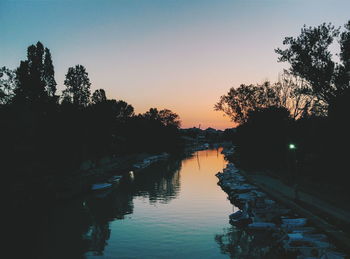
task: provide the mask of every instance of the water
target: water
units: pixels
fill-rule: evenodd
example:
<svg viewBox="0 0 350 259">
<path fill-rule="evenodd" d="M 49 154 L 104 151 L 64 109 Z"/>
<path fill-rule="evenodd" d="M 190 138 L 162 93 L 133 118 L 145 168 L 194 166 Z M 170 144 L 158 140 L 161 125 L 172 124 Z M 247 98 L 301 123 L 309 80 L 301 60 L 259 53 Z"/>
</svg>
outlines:
<svg viewBox="0 0 350 259">
<path fill-rule="evenodd" d="M 41 241 L 41 246 L 36 251 L 37 257 L 50 258 L 228 258 L 222 243 L 218 242 L 231 228 L 228 221 L 228 215 L 233 212 L 233 207 L 227 199 L 225 194 L 217 184 L 215 174 L 226 166 L 226 162 L 220 150 L 207 150 L 196 152 L 192 157 L 179 161 L 167 161 L 135 174 L 134 179 L 121 185 L 118 189 L 99 195 L 89 195 L 55 208 L 48 213 L 44 237 Z"/>
</svg>

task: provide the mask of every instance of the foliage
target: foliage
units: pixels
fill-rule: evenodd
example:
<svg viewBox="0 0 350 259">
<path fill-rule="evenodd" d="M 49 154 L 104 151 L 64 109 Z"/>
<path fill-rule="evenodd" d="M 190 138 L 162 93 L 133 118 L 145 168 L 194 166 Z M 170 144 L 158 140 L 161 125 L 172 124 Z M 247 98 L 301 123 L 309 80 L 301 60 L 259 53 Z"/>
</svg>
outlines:
<svg viewBox="0 0 350 259">
<path fill-rule="evenodd" d="M 15 96 L 14 101 L 22 104 L 41 105 L 55 99 L 56 83 L 54 79 L 54 74 L 50 51 L 46 47 L 45 49 L 41 42 L 37 42 L 37 44 L 29 46 L 27 50 L 27 60 L 21 61 L 20 65 L 16 71 L 17 86 L 15 90 Z"/>
<path fill-rule="evenodd" d="M 278 97 L 271 87 L 269 82 L 265 82 L 264 84 L 260 85 L 246 85 L 242 84 L 237 89 L 232 87 L 226 95 L 221 96 L 219 102 L 214 106 L 215 110 L 220 110 L 230 117 L 235 122 L 241 124 L 247 121 L 249 112 L 259 108 L 265 108 L 274 105 L 278 105 Z"/>
<path fill-rule="evenodd" d="M 288 140 L 288 129 L 292 120 L 291 119 L 289 111 L 283 107 L 272 106 L 265 108 L 259 108 L 249 112 L 247 121 L 237 128 L 236 142 L 240 158 L 240 162 L 251 168 L 257 169 L 258 168 L 280 168 L 284 165 L 286 148 Z"/>
<path fill-rule="evenodd" d="M 349 82 L 350 76 L 349 72 L 350 34 L 350 20 L 345 26 L 345 31 L 341 32 L 340 28 L 336 28 L 331 24 L 324 23 L 316 27 L 303 27 L 299 36 L 295 37 L 286 37 L 282 43 L 288 47 L 283 50 L 279 48 L 275 50 L 279 57 L 279 62 L 287 62 L 291 65 L 290 70 L 291 73 L 307 81 L 311 85 L 309 94 L 316 98 L 327 105 L 331 104 L 336 96 L 340 94 L 349 87 Z M 332 54 L 330 48 L 333 43 L 337 38 L 340 43 L 340 63 L 335 62 L 332 58 Z"/>
<path fill-rule="evenodd" d="M 104 89 L 97 89 L 97 91 L 96 89 L 92 95 L 91 100 L 92 104 L 102 103 L 106 101 L 107 100 L 106 95 Z"/>
<path fill-rule="evenodd" d="M 347 155 L 345 151 L 350 144 L 349 132 L 350 92 L 349 84 L 350 80 L 350 21 L 342 28 L 336 28 L 330 24 L 322 24 L 316 27 L 303 27 L 299 36 L 295 37 L 287 37 L 283 42 L 287 49 L 276 49 L 280 62 L 288 62 L 291 66 L 289 70 L 284 72 L 277 83 L 273 84 L 266 83 L 262 85 L 241 85 L 238 89 L 233 88 L 225 95 L 221 97 L 215 108 L 224 112 L 239 124 L 237 132 L 232 138 L 237 146 L 235 156 L 242 166 L 258 169 L 269 169 L 283 179 L 293 179 L 301 184 L 317 184 L 327 190 L 333 186 L 337 186 L 337 192 L 348 195 L 346 183 L 349 175 L 342 169 L 346 167 Z M 331 50 L 336 39 L 340 44 L 339 62 L 334 62 Z M 287 149 L 289 143 L 294 143 L 297 147 L 293 152 Z M 332 177 L 328 176 L 332 171 Z"/>
<path fill-rule="evenodd" d="M 148 120 L 152 120 L 156 121 L 160 123 L 164 126 L 166 127 L 171 126 L 177 128 L 179 128 L 181 124 L 179 117 L 180 116 L 170 110 L 166 109 L 165 109 L 158 111 L 158 109 L 156 108 L 150 108 L 150 110 L 143 114 L 142 117 Z"/>
<path fill-rule="evenodd" d="M 14 95 L 14 91 L 16 83 L 15 74 L 15 72 L 5 67 L 1 67 L 3 68 L 0 68 L 0 105 L 4 105 L 9 103 L 12 99 Z"/>
<path fill-rule="evenodd" d="M 21 62 L 15 72 L 4 67 L 0 69 L 0 113 L 2 124 L 0 128 L 0 135 L 5 136 L 0 147 L 0 155 L 3 159 L 2 167 L 8 174 L 8 182 L 28 182 L 37 178 L 44 179 L 51 177 L 73 177 L 75 172 L 84 160 L 93 160 L 97 162 L 102 156 L 122 155 L 133 154 L 137 152 L 158 152 L 171 151 L 178 147 L 178 141 L 180 120 L 178 115 L 167 109 L 159 111 L 155 108 L 151 109 L 151 113 L 135 115 L 133 106 L 123 100 L 107 99 L 105 91 L 101 89 L 95 90 L 90 99 L 91 83 L 85 67 L 80 64 L 69 68 L 64 83 L 66 87 L 63 91 L 61 96 L 56 95 L 56 83 L 53 63 L 50 50 L 39 43 L 29 46 L 27 52 L 27 59 Z M 56 101 L 60 98 L 61 102 Z"/>
<path fill-rule="evenodd" d="M 292 118 L 296 119 L 302 116 L 306 116 L 312 114 L 322 114 L 322 110 L 316 109 L 319 102 L 309 94 L 310 91 L 310 87 L 306 81 L 293 75 L 287 71 L 284 71 L 278 82 L 273 84 L 267 81 L 261 85 L 246 85 L 242 84 L 239 88 L 231 88 L 227 94 L 220 97 L 219 102 L 214 106 L 215 110 L 222 111 L 227 115 L 235 122 L 241 124 L 247 122 L 249 115 L 249 113 L 258 109 L 267 108 L 272 106 L 279 107 L 283 107 L 290 111 Z"/>
<path fill-rule="evenodd" d="M 90 88 L 91 84 L 89 79 L 88 74 L 84 66 L 80 65 L 76 65 L 75 67 L 69 67 L 64 84 L 66 88 L 63 92 L 62 97 L 63 103 L 71 103 L 77 106 L 85 107 L 89 105 L 90 101 Z"/>
</svg>

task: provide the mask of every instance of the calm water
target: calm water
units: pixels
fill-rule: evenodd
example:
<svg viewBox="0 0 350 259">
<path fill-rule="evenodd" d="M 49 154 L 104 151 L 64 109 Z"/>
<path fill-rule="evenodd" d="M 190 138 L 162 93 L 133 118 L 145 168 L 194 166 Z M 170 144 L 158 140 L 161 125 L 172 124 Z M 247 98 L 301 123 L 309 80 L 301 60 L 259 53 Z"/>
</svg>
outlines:
<svg viewBox="0 0 350 259">
<path fill-rule="evenodd" d="M 216 173 L 224 168 L 226 163 L 220 149 L 200 151 L 193 156 L 180 161 L 168 161 L 146 169 L 136 174 L 134 178 L 127 182 L 117 189 L 101 195 L 91 195 L 57 207 L 48 213 L 47 225 L 41 248 L 36 249 L 38 257 L 55 258 L 228 258 L 221 240 L 231 228 L 228 222 L 228 215 L 232 213 L 233 207 L 227 199 L 225 194 L 217 184 Z"/>
</svg>

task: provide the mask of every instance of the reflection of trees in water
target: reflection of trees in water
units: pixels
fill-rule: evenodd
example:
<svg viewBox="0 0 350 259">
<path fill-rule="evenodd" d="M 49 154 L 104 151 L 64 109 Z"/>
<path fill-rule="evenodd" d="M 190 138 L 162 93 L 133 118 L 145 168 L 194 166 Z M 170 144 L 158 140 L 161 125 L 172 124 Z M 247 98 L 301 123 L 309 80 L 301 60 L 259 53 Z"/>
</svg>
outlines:
<svg viewBox="0 0 350 259">
<path fill-rule="evenodd" d="M 31 237 L 26 240 L 35 251 L 33 255 L 26 254 L 26 258 L 85 258 L 84 254 L 89 247 L 88 241 L 83 239 L 82 237 L 91 224 L 91 219 L 81 199 L 77 199 L 53 207 L 49 209 L 43 215 L 37 215 L 37 221 L 41 221 L 41 224 L 37 225 L 37 229 L 30 233 Z M 29 221 L 29 224 L 37 224 L 31 221 Z"/>
<path fill-rule="evenodd" d="M 73 259 L 85 258 L 86 252 L 92 252 L 95 254 L 102 254 L 111 235 L 110 222 L 117 220 L 124 219 L 125 215 L 133 213 L 133 198 L 140 195 L 148 197 L 151 202 L 159 200 L 162 202 L 167 202 L 176 197 L 180 187 L 180 172 L 181 161 L 168 161 L 163 163 L 157 164 L 137 174 L 134 181 L 130 183 L 108 191 L 68 201 L 55 205 L 51 208 L 40 205 L 36 207 L 32 205 L 23 206 L 12 213 L 13 217 L 11 223 L 13 227 L 11 230 L 12 235 L 7 238 L 17 246 L 23 247 L 22 251 L 10 251 L 14 255 L 20 255 L 16 258 L 75 258 Z M 27 213 L 23 219 L 23 212 Z"/>
<path fill-rule="evenodd" d="M 224 234 L 219 234 L 215 236 L 215 240 L 218 244 L 222 253 L 227 254 L 232 258 L 279 258 L 278 251 L 277 247 L 270 246 L 273 244 L 273 236 L 271 232 L 265 231 L 257 231 L 253 232 L 233 227 L 224 230 Z"/>
<path fill-rule="evenodd" d="M 109 223 L 114 220 L 119 219 L 124 219 L 125 215 L 133 213 L 133 196 L 140 196 L 149 197 L 150 202 L 154 202 L 158 201 L 167 202 L 176 197 L 180 187 L 180 173 L 181 161 L 168 162 L 164 163 L 160 163 L 144 170 L 136 175 L 134 180 L 121 186 L 116 190 L 108 190 L 104 193 L 94 195 L 87 199 L 85 206 L 91 219 L 90 224 L 86 229 L 82 237 L 88 244 L 88 248 L 86 251 L 94 252 L 94 254 L 101 255 L 103 252 L 111 233 Z"/>
<path fill-rule="evenodd" d="M 180 175 L 181 163 L 180 159 L 175 161 L 168 161 L 165 163 L 160 163 L 148 168 L 141 172 L 137 174 L 131 186 L 131 190 L 135 196 L 141 196 L 147 198 L 148 196 L 150 203 L 155 203 L 158 201 L 163 203 L 167 203 L 171 200 L 177 197 L 180 189 Z"/>
<path fill-rule="evenodd" d="M 133 213 L 133 204 L 131 195 L 118 190 L 108 190 L 107 189 L 107 193 L 101 193 L 90 197 L 86 202 L 86 207 L 88 208 L 89 214 L 91 218 L 91 222 L 90 226 L 83 235 L 83 239 L 87 240 L 89 245 L 88 251 L 92 251 L 96 254 L 102 254 L 109 238 L 111 232 L 109 224 L 112 221 L 116 219 L 123 219 L 125 215 Z M 108 193 L 110 191 L 112 193 Z"/>
</svg>

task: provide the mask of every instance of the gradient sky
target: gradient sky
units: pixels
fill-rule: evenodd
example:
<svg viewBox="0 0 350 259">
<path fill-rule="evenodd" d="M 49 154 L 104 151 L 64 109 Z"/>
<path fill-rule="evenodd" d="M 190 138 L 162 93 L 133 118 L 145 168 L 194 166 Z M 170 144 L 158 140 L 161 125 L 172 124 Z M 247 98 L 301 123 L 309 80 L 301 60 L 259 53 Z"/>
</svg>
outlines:
<svg viewBox="0 0 350 259">
<path fill-rule="evenodd" d="M 151 107 L 168 108 L 178 113 L 182 120 L 182 127 L 198 126 L 220 128 L 232 127 L 233 123 L 221 113 L 213 111 L 213 107 L 221 95 L 225 94 L 231 86 L 238 86 L 242 83 L 260 83 L 267 79 L 275 81 L 285 65 L 279 64 L 274 49 L 281 46 L 284 37 L 297 35 L 304 24 L 315 26 L 323 22 L 331 22 L 339 27 L 350 19 L 350 0 L 166 0 L 21 0 L 0 0 L 0 65 L 15 69 L 19 64 L 19 60 L 25 59 L 27 46 L 39 40 L 52 51 L 59 91 L 63 89 L 64 76 L 70 66 L 81 64 L 87 68 L 92 84 L 92 89 L 104 88 L 109 98 L 122 99 L 132 104 L 137 112 L 144 112 Z"/>
</svg>

